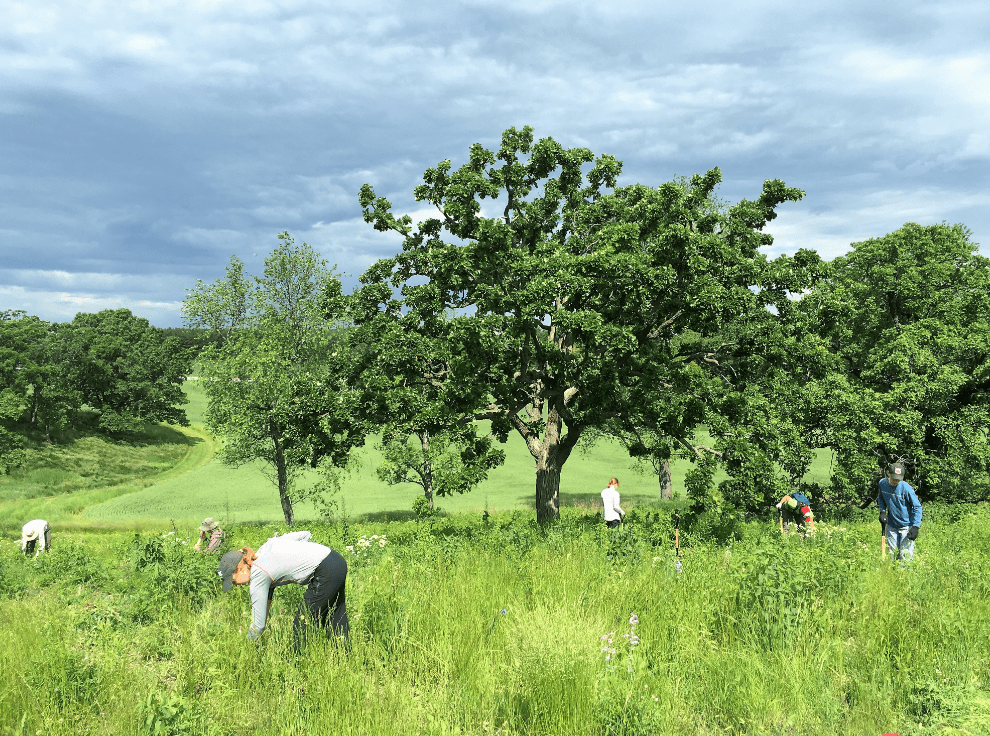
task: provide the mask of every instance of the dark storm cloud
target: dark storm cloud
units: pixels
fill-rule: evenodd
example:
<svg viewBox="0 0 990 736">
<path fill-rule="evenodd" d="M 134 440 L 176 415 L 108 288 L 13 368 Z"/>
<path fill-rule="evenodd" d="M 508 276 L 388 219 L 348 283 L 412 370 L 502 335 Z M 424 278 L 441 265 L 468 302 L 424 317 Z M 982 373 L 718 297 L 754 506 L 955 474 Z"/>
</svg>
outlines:
<svg viewBox="0 0 990 736">
<path fill-rule="evenodd" d="M 394 203 L 397 212 L 422 212 L 410 195 L 424 169 L 447 157 L 461 163 L 472 142 L 495 146 L 504 127 L 533 124 L 537 133 L 624 159 L 624 180 L 653 184 L 720 166 L 726 179 L 720 194 L 728 200 L 757 195 L 764 178 L 780 178 L 809 192 L 802 204 L 785 206 L 773 228 L 777 251 L 811 246 L 832 257 L 854 241 L 886 233 L 909 220 L 966 222 L 979 237 L 989 231 L 986 161 L 990 158 L 987 17 L 981 6 L 836 3 L 808 8 L 782 3 L 691 5 L 476 2 L 427 4 L 209 3 L 163 3 L 134 10 L 107 3 L 11 7 L 0 39 L 0 303 L 54 319 L 69 319 L 76 312 L 124 305 L 162 325 L 178 324 L 183 288 L 218 277 L 234 252 L 256 269 L 282 229 L 309 242 L 353 276 L 398 245 L 361 222 L 355 193 L 367 181 Z"/>
</svg>

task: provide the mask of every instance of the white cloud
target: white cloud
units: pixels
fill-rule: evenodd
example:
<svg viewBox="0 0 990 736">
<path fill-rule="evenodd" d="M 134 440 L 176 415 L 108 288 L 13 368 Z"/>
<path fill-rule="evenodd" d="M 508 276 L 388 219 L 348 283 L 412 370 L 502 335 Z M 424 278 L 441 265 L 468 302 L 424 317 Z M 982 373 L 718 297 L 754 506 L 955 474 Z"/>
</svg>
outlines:
<svg viewBox="0 0 990 736">
<path fill-rule="evenodd" d="M 424 215 L 411 194 L 424 169 L 447 157 L 463 164 L 472 141 L 496 148 L 501 129 L 527 124 L 569 146 L 581 145 L 625 160 L 624 180 L 651 184 L 720 166 L 725 174 L 724 197 L 755 196 L 763 179 L 777 176 L 809 191 L 804 203 L 784 206 L 773 226 L 780 248 L 811 246 L 833 255 L 859 239 L 889 232 L 907 221 L 964 221 L 986 240 L 990 222 L 987 206 L 990 109 L 985 80 L 990 76 L 990 17 L 981 6 L 947 2 L 876 7 L 850 1 L 786 6 L 765 0 L 699 5 L 548 0 L 471 0 L 426 5 L 387 0 L 372 10 L 363 1 L 235 0 L 118 3 L 84 0 L 78 3 L 7 3 L 0 33 L 0 154 L 6 165 L 0 180 L 0 246 L 15 274 L 0 272 L 0 281 L 35 294 L 85 294 L 176 305 L 186 285 L 219 277 L 230 255 L 267 254 L 281 229 L 308 241 L 352 275 L 398 248 L 398 238 L 378 233 L 361 220 L 356 191 L 366 181 L 393 202 L 396 214 Z M 118 274 L 156 271 L 150 282 Z"/>
<path fill-rule="evenodd" d="M 100 295 L 91 293 L 66 291 L 33 290 L 18 286 L 0 285 L 0 300 L 7 304 L 14 304 L 17 308 L 52 322 L 70 322 L 79 312 L 92 313 L 107 309 L 117 309 L 124 308 L 156 325 L 166 325 L 178 324 L 181 306 L 181 301 L 160 301 L 134 298 L 117 293 Z"/>
</svg>

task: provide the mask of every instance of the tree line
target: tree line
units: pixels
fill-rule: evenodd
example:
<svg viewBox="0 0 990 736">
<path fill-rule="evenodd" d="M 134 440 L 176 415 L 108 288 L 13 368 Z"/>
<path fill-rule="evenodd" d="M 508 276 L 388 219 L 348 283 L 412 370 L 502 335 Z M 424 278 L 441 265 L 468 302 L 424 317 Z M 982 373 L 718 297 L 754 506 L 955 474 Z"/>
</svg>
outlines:
<svg viewBox="0 0 990 736">
<path fill-rule="evenodd" d="M 187 403 L 181 386 L 191 365 L 193 352 L 171 336 L 124 308 L 93 313 L 79 313 L 70 323 L 51 323 L 17 310 L 0 311 L 0 473 L 21 463 L 29 437 L 36 436 L 50 442 L 65 430 L 81 426 L 92 416 L 100 430 L 116 436 L 132 433 L 148 421 L 187 425 L 187 419 L 180 405 Z"/>
<path fill-rule="evenodd" d="M 374 229 L 401 237 L 401 252 L 371 265 L 352 294 L 344 295 L 338 274 L 308 246 L 283 233 L 261 276 L 246 276 L 242 261 L 233 257 L 225 279 L 193 287 L 183 307 L 187 325 L 219 336 L 202 354 L 209 398 L 208 424 L 227 440 L 223 457 L 235 465 L 260 456 L 271 469 L 288 523 L 292 521 L 293 476 L 302 466 L 323 467 L 331 484 L 350 463 L 350 450 L 377 432 L 386 458 L 378 473 L 387 482 L 418 482 L 430 507 L 434 496 L 469 490 L 504 459 L 498 444 L 518 432 L 535 461 L 535 514 L 541 523 L 558 517 L 561 470 L 576 447 L 604 436 L 619 438 L 633 457 L 656 468 L 662 486 L 675 456 L 691 460 L 686 489 L 698 506 L 731 513 L 756 511 L 797 488 L 826 504 L 868 503 L 881 469 L 894 458 L 906 461 L 921 497 L 970 502 L 990 497 L 988 429 L 990 270 L 963 225 L 906 225 L 895 233 L 853 244 L 848 253 L 827 263 L 810 249 L 770 259 L 763 250 L 774 242 L 765 229 L 780 207 L 805 193 L 769 179 L 754 199 L 727 204 L 718 199 L 719 170 L 654 186 L 618 184 L 620 161 L 534 137 L 529 127 L 505 131 L 498 151 L 472 146 L 468 162 L 454 171 L 449 159 L 426 171 L 414 197 L 436 213 L 415 224 L 366 184 L 358 195 L 365 219 Z M 818 447 L 834 451 L 831 484 L 811 488 L 801 482 Z"/>
<path fill-rule="evenodd" d="M 195 284 L 182 305 L 186 329 L 163 333 L 124 309 L 79 316 L 70 324 L 56 325 L 8 311 L 0 322 L 0 451 L 6 460 L 17 456 L 17 427 L 36 427 L 47 433 L 73 422 L 81 407 L 91 407 L 105 431 L 125 431 L 139 421 L 185 422 L 180 384 L 196 354 L 208 400 L 205 424 L 224 440 L 219 457 L 233 466 L 260 458 L 271 473 L 287 523 L 294 522 L 293 506 L 308 495 L 320 500 L 354 464 L 352 450 L 376 434 L 385 460 L 376 472 L 387 482 L 422 486 L 421 510 L 428 513 L 437 497 L 470 490 L 505 459 L 500 446 L 513 431 L 522 438 L 535 463 L 535 516 L 542 522 L 558 518 L 561 469 L 576 448 L 604 437 L 618 438 L 633 458 L 654 468 L 663 491 L 673 458 L 690 460 L 685 489 L 698 507 L 732 515 L 762 509 L 798 488 L 822 505 L 868 504 L 880 471 L 892 458 L 907 462 L 920 497 L 966 503 L 990 498 L 990 324 L 990 269 L 963 225 L 906 225 L 894 233 L 852 244 L 848 254 L 827 262 L 809 248 L 772 258 L 764 252 L 774 239 L 765 230 L 780 208 L 805 193 L 769 179 L 755 197 L 730 204 L 718 199 L 719 169 L 655 186 L 618 184 L 621 162 L 534 136 L 529 128 L 505 130 L 498 151 L 472 145 L 468 162 L 455 170 L 448 159 L 428 170 L 413 195 L 436 213 L 415 224 L 366 184 L 358 195 L 365 220 L 378 231 L 401 237 L 401 252 L 373 263 L 352 293 L 345 295 L 339 274 L 309 246 L 282 233 L 261 274 L 247 275 L 243 261 L 233 256 L 223 279 Z M 810 487 L 801 481 L 819 447 L 833 452 L 830 484 Z M 321 469 L 321 483 L 303 487 L 295 481 L 305 467 Z"/>
</svg>

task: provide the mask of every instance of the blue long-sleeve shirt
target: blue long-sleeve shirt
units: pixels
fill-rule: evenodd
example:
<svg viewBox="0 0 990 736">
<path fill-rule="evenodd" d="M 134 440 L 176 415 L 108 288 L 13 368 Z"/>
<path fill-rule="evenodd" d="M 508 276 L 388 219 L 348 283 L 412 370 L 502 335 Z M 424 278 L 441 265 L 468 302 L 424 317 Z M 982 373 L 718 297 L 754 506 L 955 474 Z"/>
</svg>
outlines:
<svg viewBox="0 0 990 736">
<path fill-rule="evenodd" d="M 922 519 L 922 506 L 913 488 L 905 481 L 900 481 L 893 487 L 887 478 L 882 478 L 879 482 L 878 506 L 880 510 L 888 513 L 888 527 L 896 529 L 903 529 L 913 526 L 919 527 Z"/>
</svg>

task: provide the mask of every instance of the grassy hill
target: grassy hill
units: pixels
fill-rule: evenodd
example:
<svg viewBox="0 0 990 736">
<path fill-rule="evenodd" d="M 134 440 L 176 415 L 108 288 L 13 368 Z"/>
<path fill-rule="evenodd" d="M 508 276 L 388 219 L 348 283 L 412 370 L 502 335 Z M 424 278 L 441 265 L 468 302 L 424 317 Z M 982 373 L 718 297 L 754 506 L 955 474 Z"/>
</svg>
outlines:
<svg viewBox="0 0 990 736">
<path fill-rule="evenodd" d="M 38 517 L 85 527 L 173 520 L 184 525 L 211 515 L 229 522 L 281 520 L 281 511 L 274 486 L 266 476 L 260 463 L 230 469 L 214 459 L 215 441 L 201 428 L 207 400 L 201 384 L 189 380 L 184 387 L 190 402 L 185 408 L 193 426 L 186 429 L 158 427 L 133 446 L 90 437 L 48 451 L 47 460 L 38 456 L 33 467 L 0 481 L 0 514 L 12 524 Z M 601 490 L 612 476 L 620 477 L 623 508 L 660 500 L 656 476 L 639 471 L 618 442 L 602 441 L 592 446 L 580 448 L 572 454 L 561 475 L 561 500 L 564 505 L 598 507 Z M 491 472 L 487 481 L 467 495 L 436 499 L 438 507 L 448 512 L 524 509 L 533 507 L 536 468 L 521 439 L 513 434 L 506 445 L 506 464 Z M 417 485 L 386 486 L 374 473 L 381 457 L 372 438 L 358 454 L 361 464 L 344 483 L 336 502 L 350 517 L 403 518 L 411 514 L 412 502 L 422 493 Z M 830 454 L 822 451 L 807 478 L 824 482 L 828 478 Z M 690 465 L 683 460 L 672 465 L 675 494 L 683 494 L 683 478 Z M 303 503 L 296 509 L 299 521 L 313 520 L 318 515 L 311 504 Z M 315 483 L 315 473 L 303 476 L 301 483 Z"/>
</svg>

